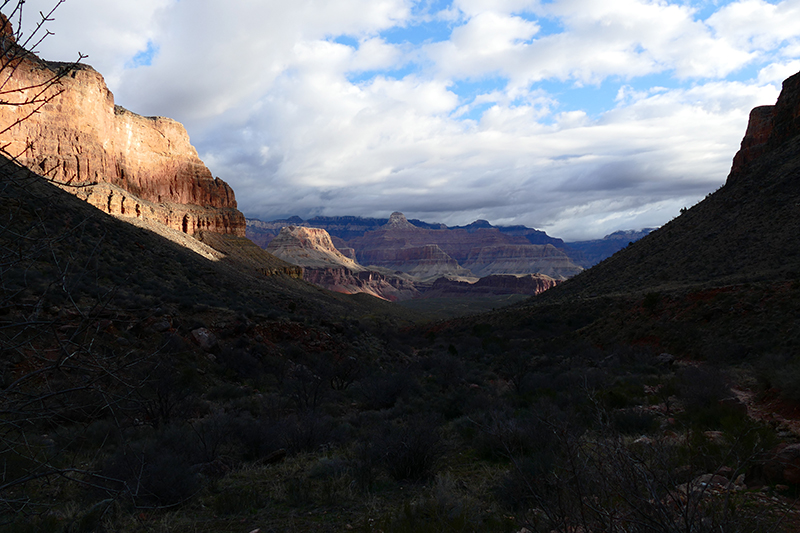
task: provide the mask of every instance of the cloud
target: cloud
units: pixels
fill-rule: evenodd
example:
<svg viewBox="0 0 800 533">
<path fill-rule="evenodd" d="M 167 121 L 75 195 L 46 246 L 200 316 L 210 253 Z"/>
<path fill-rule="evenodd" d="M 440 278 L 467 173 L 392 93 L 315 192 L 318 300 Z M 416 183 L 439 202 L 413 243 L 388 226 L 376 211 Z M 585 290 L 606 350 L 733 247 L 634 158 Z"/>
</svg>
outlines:
<svg viewBox="0 0 800 533">
<path fill-rule="evenodd" d="M 775 102 L 782 79 L 800 69 L 800 23 L 796 1 L 745 0 L 714 5 L 679 1 L 595 0 L 455 0 L 445 3 L 404 0 L 253 1 L 141 0 L 135 3 L 70 0 L 59 9 L 55 36 L 42 47 L 43 57 L 69 60 L 77 50 L 91 54 L 90 62 L 104 74 L 119 103 L 140 114 L 172 116 L 185 124 L 201 156 L 214 173 L 232 184 L 244 213 L 266 219 L 295 214 L 386 216 L 397 209 L 412 217 L 461 225 L 482 217 L 494 223 L 527 224 L 568 239 L 598 237 L 616 230 L 660 225 L 722 184 L 745 129 L 750 108 Z"/>
</svg>

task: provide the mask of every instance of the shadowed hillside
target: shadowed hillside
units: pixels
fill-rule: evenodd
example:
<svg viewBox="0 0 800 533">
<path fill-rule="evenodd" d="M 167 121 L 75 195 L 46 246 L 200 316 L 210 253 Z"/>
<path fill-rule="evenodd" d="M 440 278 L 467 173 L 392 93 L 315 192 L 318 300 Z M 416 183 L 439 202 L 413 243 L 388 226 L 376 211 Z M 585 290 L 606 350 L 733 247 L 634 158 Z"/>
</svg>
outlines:
<svg viewBox="0 0 800 533">
<path fill-rule="evenodd" d="M 571 298 L 605 294 L 663 290 L 694 285 L 715 286 L 754 281 L 778 281 L 798 278 L 800 274 L 800 218 L 798 214 L 800 193 L 800 129 L 795 125 L 781 125 L 781 130 L 773 130 L 757 158 L 751 156 L 747 164 L 734 169 L 723 187 L 661 228 L 547 294 L 546 298 Z M 777 113 L 793 116 L 800 105 L 799 92 L 800 74 L 785 80 L 783 90 L 775 108 Z M 749 134 L 743 142 L 741 154 L 753 152 Z"/>
</svg>

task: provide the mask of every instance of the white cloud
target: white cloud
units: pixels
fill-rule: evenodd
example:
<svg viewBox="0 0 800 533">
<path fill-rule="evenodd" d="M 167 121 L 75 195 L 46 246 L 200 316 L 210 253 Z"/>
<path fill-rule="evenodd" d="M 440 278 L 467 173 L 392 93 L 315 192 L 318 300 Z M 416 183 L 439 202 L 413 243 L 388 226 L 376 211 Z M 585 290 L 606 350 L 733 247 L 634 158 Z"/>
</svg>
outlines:
<svg viewBox="0 0 800 533">
<path fill-rule="evenodd" d="M 55 35 L 41 51 L 49 59 L 70 59 L 78 50 L 91 54 L 90 62 L 106 76 L 120 103 L 138 113 L 167 115 L 184 122 L 207 165 L 235 188 L 241 208 L 249 215 L 267 218 L 293 214 L 386 216 L 397 209 L 412 217 L 463 225 L 477 218 L 542 227 L 558 238 L 598 237 L 615 230 L 662 224 L 722 183 L 745 129 L 748 112 L 753 106 L 774 103 L 781 80 L 800 68 L 800 24 L 796 0 L 774 3 L 755 0 L 727 3 L 704 21 L 688 2 L 629 0 L 558 0 L 457 0 L 438 13 L 410 0 L 295 0 L 231 0 L 223 5 L 209 0 L 142 0 L 135 2 L 69 0 L 59 11 Z M 439 42 L 417 37 L 398 43 L 396 35 L 412 35 L 418 22 L 441 25 Z M 159 49 L 150 66 L 125 68 L 150 43 Z M 577 86 L 585 97 L 606 98 L 602 103 L 572 99 Z M 460 93 L 462 82 L 476 85 L 472 93 Z M 333 40 L 345 34 L 352 47 Z"/>
<path fill-rule="evenodd" d="M 783 80 L 800 71 L 800 59 L 796 59 L 785 63 L 773 63 L 761 69 L 758 74 L 758 84 L 766 84 L 770 83 L 777 84 L 781 83 Z"/>
</svg>

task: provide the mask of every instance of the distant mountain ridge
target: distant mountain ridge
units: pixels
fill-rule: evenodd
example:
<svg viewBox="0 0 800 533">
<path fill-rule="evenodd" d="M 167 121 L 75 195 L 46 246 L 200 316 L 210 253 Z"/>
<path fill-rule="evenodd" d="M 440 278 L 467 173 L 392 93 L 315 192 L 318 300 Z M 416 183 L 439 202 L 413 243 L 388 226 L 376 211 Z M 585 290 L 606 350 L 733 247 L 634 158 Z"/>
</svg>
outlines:
<svg viewBox="0 0 800 533">
<path fill-rule="evenodd" d="M 376 218 L 352 216 L 335 216 L 325 217 L 319 216 L 304 220 L 298 216 L 293 216 L 286 219 L 281 219 L 270 221 L 263 221 L 253 218 L 247 218 L 248 236 L 258 244 L 264 246 L 279 233 L 281 228 L 289 225 L 311 227 L 325 229 L 335 241 L 339 239 L 346 241 L 362 236 L 368 231 L 374 231 L 390 222 L 390 218 Z M 522 236 L 531 244 L 551 244 L 558 248 L 563 248 L 565 243 L 562 239 L 550 237 L 544 231 L 538 230 L 521 225 L 509 226 L 495 226 L 484 220 L 479 220 L 464 226 L 448 226 L 442 223 L 431 223 L 415 219 L 408 219 L 409 223 L 418 228 L 433 230 L 464 230 L 470 234 L 482 229 L 495 229 L 510 236 Z"/>
<path fill-rule="evenodd" d="M 303 268 L 303 277 L 308 281 L 337 292 L 361 292 L 392 300 L 408 300 L 432 295 L 465 296 L 473 292 L 483 294 L 535 294 L 555 285 L 556 281 L 565 279 L 581 270 L 564 252 L 549 244 L 532 244 L 522 235 L 506 235 L 483 220 L 466 227 L 451 228 L 441 225 L 427 224 L 425 228 L 413 224 L 401 213 L 395 212 L 381 226 L 376 224 L 381 219 L 371 219 L 366 222 L 355 217 L 337 217 L 328 220 L 339 235 L 358 234 L 348 241 L 330 236 L 326 229 L 284 224 L 298 222 L 299 217 L 268 223 L 254 221 L 250 226 L 250 236 L 258 242 L 258 230 L 271 234 L 280 225 L 280 233 L 269 241 L 265 249 L 277 257 Z M 456 290 L 443 291 L 441 284 L 433 291 L 434 282 L 443 279 L 461 283 Z M 503 278 L 502 282 L 481 282 L 481 278 Z M 532 274 L 545 281 L 529 282 Z M 544 233 L 529 229 L 528 234 Z"/>
<path fill-rule="evenodd" d="M 655 228 L 646 228 L 641 230 L 624 230 L 615 232 L 600 239 L 572 242 L 566 243 L 566 249 L 567 253 L 574 262 L 583 268 L 587 269 L 591 267 L 624 248 L 629 244 L 639 240 L 655 230 Z"/>
<path fill-rule="evenodd" d="M 566 279 L 612 255 L 632 242 L 650 233 L 653 229 L 619 231 L 606 236 L 602 239 L 574 242 L 568 242 L 549 236 L 546 232 L 521 225 L 509 226 L 495 226 L 485 220 L 479 220 L 467 225 L 450 227 L 440 223 L 429 223 L 415 219 L 405 220 L 410 226 L 405 227 L 413 234 L 404 236 L 379 234 L 392 224 L 392 218 L 368 218 L 353 216 L 317 217 L 306 220 L 295 216 L 266 222 L 256 219 L 247 219 L 247 237 L 265 249 L 284 227 L 291 226 L 323 229 L 329 233 L 333 243 L 340 252 L 364 265 L 373 265 L 407 272 L 411 267 L 403 266 L 403 256 L 410 258 L 410 250 L 386 256 L 387 240 L 402 241 L 395 249 L 408 248 L 412 245 L 420 249 L 428 245 L 437 245 L 443 253 L 463 267 L 470 270 L 475 277 L 496 274 L 511 274 L 518 275 L 540 273 Z M 489 257 L 493 252 L 505 266 L 493 265 Z M 558 265 L 540 263 L 546 257 L 550 263 L 556 256 Z M 413 229 L 428 230 L 435 233 L 426 235 Z M 453 271 L 451 275 L 462 276 L 466 273 Z M 538 246 L 537 250 L 526 247 L 530 245 Z M 392 216 L 403 216 L 400 212 Z"/>
</svg>

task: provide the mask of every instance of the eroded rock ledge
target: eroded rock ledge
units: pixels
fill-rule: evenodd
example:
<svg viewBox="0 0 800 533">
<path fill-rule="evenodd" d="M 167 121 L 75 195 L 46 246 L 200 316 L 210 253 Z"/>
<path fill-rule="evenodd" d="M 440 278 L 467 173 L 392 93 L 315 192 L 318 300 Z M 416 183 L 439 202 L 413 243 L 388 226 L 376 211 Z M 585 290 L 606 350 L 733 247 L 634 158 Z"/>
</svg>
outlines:
<svg viewBox="0 0 800 533">
<path fill-rule="evenodd" d="M 44 61 L 18 47 L 13 41 L 9 25 L 4 23 L 2 37 L 6 53 L 0 60 L 5 67 L 0 76 L 7 104 L 0 107 L 0 146 L 21 164 L 50 179 L 66 190 L 83 198 L 102 210 L 116 216 L 144 218 L 154 220 L 189 234 L 206 231 L 245 236 L 245 218 L 238 210 L 233 190 L 221 179 L 213 177 L 191 144 L 186 130 L 179 122 L 163 117 L 143 117 L 115 105 L 113 96 L 101 75 L 89 66 Z M 64 74 L 58 83 L 39 94 L 58 73 Z"/>
</svg>

